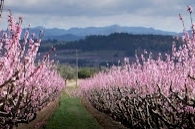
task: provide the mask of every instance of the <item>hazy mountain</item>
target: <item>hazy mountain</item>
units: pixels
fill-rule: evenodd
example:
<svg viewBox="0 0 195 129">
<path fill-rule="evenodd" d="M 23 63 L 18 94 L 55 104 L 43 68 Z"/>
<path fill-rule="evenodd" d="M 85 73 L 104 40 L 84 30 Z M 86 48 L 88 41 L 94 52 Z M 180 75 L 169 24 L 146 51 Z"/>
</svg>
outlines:
<svg viewBox="0 0 195 129">
<path fill-rule="evenodd" d="M 153 28 L 137 27 L 123 27 L 116 25 L 111 25 L 113 26 L 101 27 L 95 27 L 79 28 L 72 28 L 68 30 L 67 31 L 72 34 L 77 35 L 83 36 L 90 35 L 108 35 L 112 33 L 119 32 L 117 33 L 124 32 L 132 34 L 147 34 L 164 35 L 177 35 L 177 33 L 173 32 L 169 32 L 160 30 L 156 30 Z"/>
<path fill-rule="evenodd" d="M 52 36 L 44 36 L 43 39 L 54 39 L 52 40 L 56 39 L 60 41 L 76 41 L 82 39 L 86 38 L 84 37 L 86 36 L 78 36 L 70 34 L 64 34 L 66 35 Z"/>
<path fill-rule="evenodd" d="M 78 40 L 84 38 L 85 36 L 94 35 L 107 35 L 118 32 L 119 33 L 121 32 L 133 34 L 146 34 L 163 35 L 177 35 L 177 33 L 175 32 L 171 32 L 159 30 L 154 29 L 154 28 L 136 27 L 123 27 L 116 25 L 111 25 L 113 26 L 100 27 L 96 27 L 78 28 L 72 28 L 67 30 L 63 29 L 55 28 L 49 29 L 41 27 L 41 26 L 33 28 L 30 29 L 30 33 L 34 32 L 37 36 L 40 30 L 42 30 L 44 31 L 44 39 L 53 39 L 69 41 Z"/>
</svg>

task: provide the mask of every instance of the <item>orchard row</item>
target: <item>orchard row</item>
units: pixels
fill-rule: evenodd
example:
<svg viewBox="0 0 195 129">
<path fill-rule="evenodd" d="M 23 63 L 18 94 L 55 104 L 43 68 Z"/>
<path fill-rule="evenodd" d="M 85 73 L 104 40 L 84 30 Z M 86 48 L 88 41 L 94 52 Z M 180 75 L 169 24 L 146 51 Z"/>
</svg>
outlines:
<svg viewBox="0 0 195 129">
<path fill-rule="evenodd" d="M 189 35 L 185 28 L 182 16 L 180 14 L 180 20 L 182 21 L 184 28 L 184 34 L 183 38 L 184 44 L 177 49 L 175 43 L 173 43 L 171 55 L 166 54 L 166 59 L 162 60 L 160 52 L 158 59 L 154 60 L 152 57 L 152 53 L 145 52 L 139 59 L 137 56 L 137 60 L 134 64 L 129 62 L 128 58 L 125 58 L 124 65 L 120 66 L 114 66 L 106 71 L 101 72 L 88 79 L 81 82 L 81 95 L 87 98 L 95 108 L 106 113 L 126 126 L 133 129 L 160 128 L 172 129 L 179 128 L 183 128 L 187 129 L 195 127 L 195 53 L 195 25 L 193 22 L 191 27 L 192 33 Z M 190 12 L 190 18 L 192 23 L 192 9 L 189 5 L 187 10 Z"/>
</svg>

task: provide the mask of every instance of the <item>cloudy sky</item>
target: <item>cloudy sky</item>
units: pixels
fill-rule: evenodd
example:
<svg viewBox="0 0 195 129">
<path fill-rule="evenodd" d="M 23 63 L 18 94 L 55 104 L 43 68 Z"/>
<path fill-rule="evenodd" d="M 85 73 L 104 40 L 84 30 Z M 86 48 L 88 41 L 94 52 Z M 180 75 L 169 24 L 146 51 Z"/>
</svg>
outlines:
<svg viewBox="0 0 195 129">
<path fill-rule="evenodd" d="M 190 5 L 195 8 L 195 0 L 5 0 L 3 14 L 0 27 L 4 27 L 7 25 L 6 20 L 8 14 L 7 10 L 11 9 L 13 14 L 15 17 L 22 16 L 24 17 L 23 27 L 27 27 L 30 23 L 32 27 L 38 26 L 42 26 L 48 28 L 57 28 L 68 29 L 74 27 L 89 27 L 93 26 L 98 27 L 107 26 L 116 24 L 122 26 L 134 26 L 151 27 L 162 30 L 180 32 L 183 30 L 182 25 L 178 17 L 179 12 L 184 16 L 186 28 L 190 28 L 189 24 L 190 22 L 189 15 L 186 10 L 187 10 L 187 5 Z M 193 17 L 195 16 L 194 12 Z"/>
</svg>

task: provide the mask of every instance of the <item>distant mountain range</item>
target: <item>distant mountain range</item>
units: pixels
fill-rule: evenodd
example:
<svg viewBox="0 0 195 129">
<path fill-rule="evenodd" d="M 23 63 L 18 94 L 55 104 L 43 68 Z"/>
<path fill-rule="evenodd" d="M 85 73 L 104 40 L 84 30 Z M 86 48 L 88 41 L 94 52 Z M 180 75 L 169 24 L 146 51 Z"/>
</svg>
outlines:
<svg viewBox="0 0 195 129">
<path fill-rule="evenodd" d="M 114 33 L 120 33 L 125 32 L 123 33 L 138 34 L 146 34 L 163 35 L 172 35 L 174 36 L 179 34 L 175 32 L 161 31 L 163 30 L 157 30 L 153 28 L 137 27 L 123 27 L 116 25 L 111 25 L 113 26 L 100 27 L 96 27 L 78 28 L 72 28 L 67 30 L 63 29 L 54 28 L 52 29 L 48 29 L 40 26 L 38 27 L 32 28 L 30 29 L 30 33 L 33 33 L 38 34 L 40 30 L 43 30 L 44 32 L 44 38 L 42 39 L 49 39 L 53 40 L 54 39 L 66 41 L 72 41 L 82 39 L 90 35 L 108 35 Z"/>
</svg>

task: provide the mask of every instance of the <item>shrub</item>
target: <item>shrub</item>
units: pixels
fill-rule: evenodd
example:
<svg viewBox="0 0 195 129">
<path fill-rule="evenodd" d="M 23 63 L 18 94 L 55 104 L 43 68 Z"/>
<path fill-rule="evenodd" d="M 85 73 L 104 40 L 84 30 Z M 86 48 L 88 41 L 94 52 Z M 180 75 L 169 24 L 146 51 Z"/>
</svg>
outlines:
<svg viewBox="0 0 195 129">
<path fill-rule="evenodd" d="M 60 64 L 59 66 L 58 64 L 58 70 L 60 74 L 63 78 L 71 80 L 71 79 L 75 79 L 76 77 L 76 67 L 64 64 Z"/>
<path fill-rule="evenodd" d="M 78 78 L 83 78 L 81 79 L 92 77 L 98 70 L 96 68 L 92 68 L 87 67 L 83 68 L 80 68 L 78 74 Z"/>
</svg>

